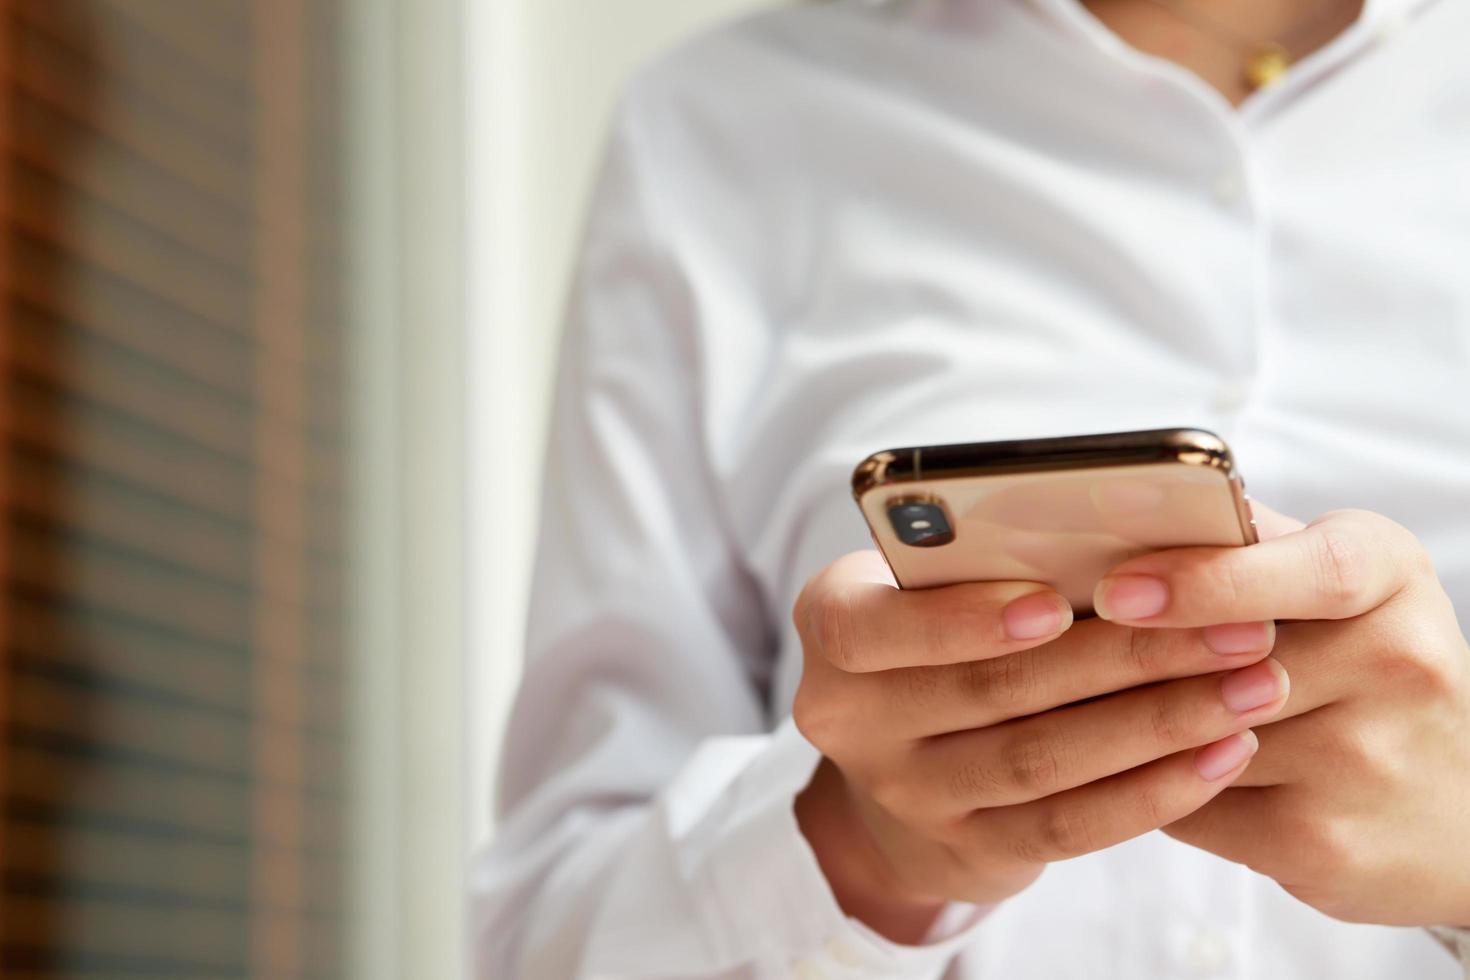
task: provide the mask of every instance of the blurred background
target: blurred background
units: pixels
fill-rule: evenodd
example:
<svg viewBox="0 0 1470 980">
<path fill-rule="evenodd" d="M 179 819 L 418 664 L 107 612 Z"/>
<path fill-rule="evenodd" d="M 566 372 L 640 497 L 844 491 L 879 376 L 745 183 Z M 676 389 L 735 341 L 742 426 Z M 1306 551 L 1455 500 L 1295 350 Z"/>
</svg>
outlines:
<svg viewBox="0 0 1470 980">
<path fill-rule="evenodd" d="M 682 35 L 762 3 L 750 0 L 0 0 L 0 372 L 0 507 L 0 793 L 0 974 L 7 978 L 433 978 L 466 974 L 464 881 L 468 855 L 490 835 L 496 744 L 516 680 L 548 391 L 571 255 L 611 101 L 630 69 Z"/>
</svg>

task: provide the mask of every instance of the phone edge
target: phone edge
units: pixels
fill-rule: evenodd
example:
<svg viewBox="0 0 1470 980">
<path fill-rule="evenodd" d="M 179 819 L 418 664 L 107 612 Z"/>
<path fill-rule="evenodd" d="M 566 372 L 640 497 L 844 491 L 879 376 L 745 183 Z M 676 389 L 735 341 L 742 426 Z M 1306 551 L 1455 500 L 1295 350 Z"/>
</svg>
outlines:
<svg viewBox="0 0 1470 980">
<path fill-rule="evenodd" d="M 885 487 L 897 487 L 942 476 L 958 478 L 1046 470 L 1095 468 L 1155 462 L 1205 466 L 1222 472 L 1230 489 L 1244 545 L 1257 544 L 1260 538 L 1243 480 L 1236 470 L 1234 457 L 1223 438 L 1205 428 L 1187 427 L 992 442 L 950 444 L 882 450 L 869 455 L 854 469 L 851 479 L 851 492 L 867 523 L 862 501 L 869 492 Z M 983 447 L 988 460 L 969 466 L 955 466 L 954 458 Z"/>
</svg>

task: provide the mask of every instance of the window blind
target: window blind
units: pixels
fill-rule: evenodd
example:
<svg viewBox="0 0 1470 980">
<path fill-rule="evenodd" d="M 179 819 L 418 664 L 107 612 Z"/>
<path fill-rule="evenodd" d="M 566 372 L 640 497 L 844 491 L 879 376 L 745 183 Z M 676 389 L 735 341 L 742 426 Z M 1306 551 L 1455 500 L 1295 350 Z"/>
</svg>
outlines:
<svg viewBox="0 0 1470 980">
<path fill-rule="evenodd" d="M 0 0 L 0 372 L 0 508 L 0 729 L 0 971 L 6 978 L 335 977 L 340 975 L 342 608 L 341 350 L 338 251 L 334 13 L 330 4 L 268 0 Z"/>
</svg>

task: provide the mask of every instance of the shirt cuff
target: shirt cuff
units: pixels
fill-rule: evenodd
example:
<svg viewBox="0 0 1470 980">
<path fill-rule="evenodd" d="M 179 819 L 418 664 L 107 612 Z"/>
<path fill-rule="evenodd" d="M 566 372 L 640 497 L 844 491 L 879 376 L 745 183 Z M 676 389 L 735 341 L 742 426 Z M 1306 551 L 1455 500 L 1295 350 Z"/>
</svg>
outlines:
<svg viewBox="0 0 1470 980">
<path fill-rule="evenodd" d="M 798 977 L 887 977 L 929 980 L 940 976 L 960 949 L 972 940 L 989 908 L 956 903 L 944 910 L 925 945 L 911 946 L 894 943 L 842 912 L 813 852 L 799 828 L 794 811 L 794 798 L 809 782 L 821 757 L 788 718 L 769 739 L 747 747 L 747 764 L 714 800 L 695 801 L 677 789 L 667 798 L 669 828 L 687 876 L 699 891 L 716 899 L 705 904 L 707 933 L 733 944 L 727 955 L 738 961 L 740 951 L 760 950 L 761 972 Z M 700 752 L 732 751 L 731 740 L 718 740 Z M 700 769 L 698 757 L 688 769 Z"/>
</svg>

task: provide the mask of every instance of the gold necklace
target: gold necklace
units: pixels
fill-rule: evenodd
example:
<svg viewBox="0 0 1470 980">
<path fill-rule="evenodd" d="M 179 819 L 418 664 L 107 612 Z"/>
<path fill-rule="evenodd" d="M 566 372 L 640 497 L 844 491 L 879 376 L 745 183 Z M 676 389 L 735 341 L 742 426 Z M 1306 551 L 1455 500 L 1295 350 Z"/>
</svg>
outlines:
<svg viewBox="0 0 1470 980">
<path fill-rule="evenodd" d="M 1163 8 L 1187 23 L 1244 53 L 1242 79 L 1252 92 L 1278 82 L 1294 63 L 1286 42 L 1301 34 L 1319 20 L 1324 9 L 1330 6 L 1330 0 L 1323 0 L 1308 19 L 1297 25 L 1280 38 L 1263 40 L 1249 37 L 1218 21 L 1197 8 L 1180 0 L 1148 0 L 1153 4 Z"/>
</svg>

